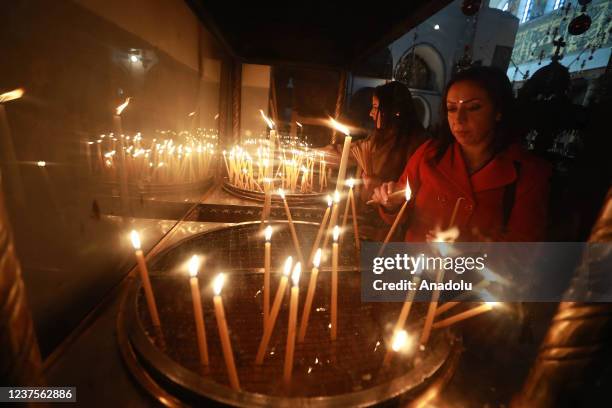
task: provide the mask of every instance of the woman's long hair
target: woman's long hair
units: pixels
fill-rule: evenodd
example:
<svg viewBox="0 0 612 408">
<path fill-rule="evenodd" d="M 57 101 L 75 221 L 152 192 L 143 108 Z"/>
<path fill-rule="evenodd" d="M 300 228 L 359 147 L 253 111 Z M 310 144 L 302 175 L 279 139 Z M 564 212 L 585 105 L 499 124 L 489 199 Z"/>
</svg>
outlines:
<svg viewBox="0 0 612 408">
<path fill-rule="evenodd" d="M 447 106 L 446 102 L 449 89 L 458 82 L 467 81 L 475 83 L 487 92 L 493 104 L 494 108 L 500 115 L 500 120 L 496 122 L 493 145 L 494 153 L 500 152 L 515 140 L 518 133 L 518 125 L 515 117 L 516 113 L 515 102 L 511 84 L 503 70 L 493 67 L 479 66 L 458 72 L 447 84 L 442 97 L 440 108 L 440 125 L 435 133 L 437 141 L 436 146 L 437 150 L 436 159 L 440 160 L 448 148 L 455 140 L 449 125 Z"/>
<path fill-rule="evenodd" d="M 393 81 L 384 85 L 379 86 L 374 89 L 374 96 L 378 97 L 379 103 L 378 114 L 381 120 L 381 129 L 374 129 L 374 135 L 381 133 L 380 137 L 374 137 L 375 144 L 391 132 L 395 138 L 394 148 L 409 141 L 407 140 L 416 132 L 423 133 L 424 129 L 417 115 L 412 96 L 407 86 L 397 81 Z"/>
</svg>

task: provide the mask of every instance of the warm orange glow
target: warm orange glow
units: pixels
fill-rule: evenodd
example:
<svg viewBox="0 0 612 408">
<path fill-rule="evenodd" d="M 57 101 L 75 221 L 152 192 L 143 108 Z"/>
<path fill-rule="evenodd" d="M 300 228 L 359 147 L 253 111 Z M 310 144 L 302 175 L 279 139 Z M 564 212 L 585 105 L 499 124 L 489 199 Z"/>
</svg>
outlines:
<svg viewBox="0 0 612 408">
<path fill-rule="evenodd" d="M 137 231 L 133 230 L 131 232 L 131 239 L 134 249 L 139 250 L 141 247 L 141 243 L 140 239 L 139 234 Z"/>
<path fill-rule="evenodd" d="M 327 203 L 328 207 L 331 207 L 333 202 L 332 199 L 333 198 L 329 195 L 327 195 Z"/>
<path fill-rule="evenodd" d="M 269 242 L 271 238 L 272 234 L 272 228 L 271 226 L 267 226 L 264 232 L 265 238 L 265 240 Z"/>
<path fill-rule="evenodd" d="M 283 274 L 288 277 L 291 271 L 293 261 L 291 256 L 289 256 L 286 260 L 284 266 Z"/>
<path fill-rule="evenodd" d="M 338 225 L 335 225 L 333 229 L 333 236 L 334 242 L 337 242 L 340 234 L 340 229 Z"/>
<path fill-rule="evenodd" d="M 225 276 L 222 272 L 215 277 L 212 284 L 215 296 L 219 296 L 220 295 L 224 285 L 225 281 Z"/>
<path fill-rule="evenodd" d="M 318 248 L 315 254 L 313 261 L 313 266 L 317 268 L 318 268 L 320 264 L 322 251 L 321 248 Z"/>
<path fill-rule="evenodd" d="M 294 267 L 292 274 L 292 281 L 294 286 L 298 286 L 301 273 L 301 263 L 299 262 L 297 262 Z"/>
<path fill-rule="evenodd" d="M 116 109 L 116 115 L 121 115 L 121 114 L 126 107 L 128 106 L 130 99 L 130 97 L 128 97 L 123 104 L 119 105 Z"/>
<path fill-rule="evenodd" d="M 405 197 L 406 201 L 409 201 L 411 197 L 411 189 L 409 183 L 406 184 L 405 193 Z"/>
<path fill-rule="evenodd" d="M 348 136 L 350 135 L 350 133 L 349 129 L 346 125 L 342 124 L 339 122 L 330 117 L 330 122 L 333 128 Z"/>
<path fill-rule="evenodd" d="M 193 255 L 190 259 L 188 263 L 188 268 L 190 276 L 193 277 L 197 276 L 200 265 L 201 264 L 200 257 L 196 255 Z"/>
<path fill-rule="evenodd" d="M 22 97 L 25 91 L 21 88 L 19 88 L 2 94 L 0 94 L 0 103 L 2 103 L 17 99 Z"/>
<path fill-rule="evenodd" d="M 275 124 L 271 119 L 267 117 L 263 111 L 263 110 L 260 109 L 259 111 L 262 117 L 266 123 L 269 128 L 270 129 L 274 129 L 275 125 Z"/>
</svg>

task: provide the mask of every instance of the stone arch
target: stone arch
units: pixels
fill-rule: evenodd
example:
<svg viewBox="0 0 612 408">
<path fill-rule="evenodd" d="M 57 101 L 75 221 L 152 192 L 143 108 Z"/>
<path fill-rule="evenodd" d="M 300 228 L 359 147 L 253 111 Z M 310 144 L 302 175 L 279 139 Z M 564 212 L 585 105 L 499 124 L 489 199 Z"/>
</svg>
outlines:
<svg viewBox="0 0 612 408">
<path fill-rule="evenodd" d="M 423 127 L 427 129 L 430 125 L 432 116 L 431 107 L 428 101 L 424 98 L 422 96 L 413 94 L 413 100 L 416 112 L 418 117 L 421 121 Z"/>
<path fill-rule="evenodd" d="M 411 85 L 407 80 L 410 76 L 408 70 L 415 69 L 421 72 L 421 75 L 426 75 L 423 71 L 425 68 L 430 76 L 428 87 L 420 89 L 425 89 L 433 91 L 441 92 L 445 83 L 445 75 L 446 69 L 444 60 L 438 50 L 432 45 L 428 43 L 420 43 L 406 50 L 395 66 L 394 74 L 394 78 Z"/>
</svg>

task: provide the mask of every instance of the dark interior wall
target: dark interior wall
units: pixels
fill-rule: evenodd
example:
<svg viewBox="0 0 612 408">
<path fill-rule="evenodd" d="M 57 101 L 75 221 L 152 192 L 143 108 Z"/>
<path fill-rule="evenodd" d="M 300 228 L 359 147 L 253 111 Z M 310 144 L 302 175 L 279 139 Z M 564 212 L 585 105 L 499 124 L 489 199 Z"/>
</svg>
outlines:
<svg viewBox="0 0 612 408">
<path fill-rule="evenodd" d="M 11 163 L 9 153 L 1 151 L 2 179 L 26 286 L 43 355 L 48 354 L 125 274 L 133 262 L 133 255 L 125 234 L 134 227 L 149 231 L 142 237 L 145 249 L 159 239 L 172 221 L 161 224 L 160 218 L 177 218 L 184 207 L 177 207 L 163 214 L 152 213 L 149 221 L 107 216 L 113 212 L 100 203 L 102 216 L 92 209 L 94 200 L 107 194 L 89 178 L 83 153 L 85 143 L 111 131 L 114 108 L 128 96 L 133 97 L 123 116 L 123 126 L 126 133 L 142 132 L 145 137 L 156 129 L 180 130 L 196 125 L 211 128 L 217 126 L 214 117 L 219 111 L 219 95 L 222 61 L 225 55 L 181 0 L 159 0 L 124 2 L 23 0 L 0 3 L 2 22 L 0 26 L 0 93 L 19 87 L 25 88 L 24 98 L 4 104 L 17 163 Z M 129 19 L 118 23 L 108 19 L 123 6 L 138 30 L 126 30 Z M 168 18 L 167 9 L 183 8 L 183 20 Z M 129 60 L 130 50 L 136 50 L 146 63 L 133 64 Z M 160 33 L 182 33 L 182 38 L 159 37 Z M 38 160 L 47 161 L 47 168 L 36 167 Z M 187 116 L 191 111 L 199 112 L 195 119 Z M 148 36 L 147 31 L 158 35 L 155 39 Z M 189 23 L 193 29 L 184 30 Z M 111 12 L 105 15 L 106 5 Z M 163 24 L 164 30 L 155 29 Z"/>
</svg>

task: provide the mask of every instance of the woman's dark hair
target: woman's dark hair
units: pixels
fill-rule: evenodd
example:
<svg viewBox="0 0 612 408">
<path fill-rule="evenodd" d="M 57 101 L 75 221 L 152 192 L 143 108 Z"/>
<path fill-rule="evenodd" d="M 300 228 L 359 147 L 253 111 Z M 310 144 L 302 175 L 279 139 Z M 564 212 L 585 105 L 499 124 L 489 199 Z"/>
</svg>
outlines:
<svg viewBox="0 0 612 408">
<path fill-rule="evenodd" d="M 401 139 L 407 139 L 417 130 L 423 132 L 423 127 L 417 115 L 412 96 L 407 86 L 397 80 L 375 88 L 373 95 L 377 97 L 379 101 L 378 114 L 381 119 L 381 132 L 394 132 L 396 138 L 395 145 L 399 144 L 407 141 Z"/>
<path fill-rule="evenodd" d="M 495 110 L 500 114 L 500 118 L 497 122 L 494 131 L 494 153 L 500 152 L 513 142 L 517 135 L 517 123 L 515 119 L 515 101 L 511 84 L 505 72 L 495 67 L 479 66 L 469 68 L 454 75 L 446 86 L 442 97 L 440 109 L 440 125 L 436 133 L 437 137 L 437 157 L 438 161 L 444 154 L 447 149 L 455 140 L 452 134 L 448 121 L 448 114 L 446 101 L 449 90 L 453 85 L 459 82 L 469 81 L 475 83 L 487 92 L 493 104 Z"/>
</svg>

